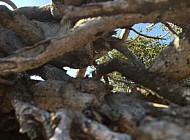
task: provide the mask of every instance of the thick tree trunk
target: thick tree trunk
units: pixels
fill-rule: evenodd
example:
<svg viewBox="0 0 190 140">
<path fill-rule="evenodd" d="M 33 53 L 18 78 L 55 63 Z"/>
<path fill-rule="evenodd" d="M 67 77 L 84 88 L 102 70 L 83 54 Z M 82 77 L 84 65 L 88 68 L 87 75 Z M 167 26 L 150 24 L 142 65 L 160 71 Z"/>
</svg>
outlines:
<svg viewBox="0 0 190 140">
<path fill-rule="evenodd" d="M 190 88 L 182 84 L 182 80 L 190 75 L 189 34 L 190 2 L 186 0 L 156 0 L 149 0 L 110 1 L 101 3 L 97 3 L 93 0 L 63 0 L 61 1 L 53 0 L 53 4 L 39 7 L 27 7 L 21 8 L 11 11 L 4 6 L 0 6 L 0 119 L 0 140 L 28 140 L 32 139 L 41 140 L 82 140 L 86 139 L 95 140 L 170 140 L 190 140 L 190 110 L 188 106 L 190 103 Z M 120 39 L 113 36 L 114 30 L 117 28 L 131 27 L 132 24 L 148 22 L 154 23 L 161 22 L 170 22 L 181 25 L 183 32 L 179 37 L 162 52 L 158 56 L 152 63 L 149 68 L 145 68 L 135 55 L 123 45 L 127 35 Z M 117 92 L 112 92 L 112 86 L 107 83 L 102 82 L 99 78 L 116 70 L 126 78 L 131 80 L 155 93 L 155 95 L 149 96 L 145 96 L 135 89 L 131 93 Z M 112 49 L 113 47 L 126 56 L 130 62 L 117 58 L 97 66 L 94 61 L 99 58 Z M 70 77 L 63 68 L 65 66 L 81 69 L 77 78 Z M 96 68 L 92 78 L 84 78 L 84 68 L 95 64 Z M 42 77 L 44 81 L 33 80 L 29 77 L 33 75 L 37 75 Z M 155 106 L 154 101 L 162 103 L 161 107 Z M 83 20 L 79 22 L 77 21 L 84 18 L 92 18 Z M 9 3 L 15 8 L 14 3 Z"/>
</svg>

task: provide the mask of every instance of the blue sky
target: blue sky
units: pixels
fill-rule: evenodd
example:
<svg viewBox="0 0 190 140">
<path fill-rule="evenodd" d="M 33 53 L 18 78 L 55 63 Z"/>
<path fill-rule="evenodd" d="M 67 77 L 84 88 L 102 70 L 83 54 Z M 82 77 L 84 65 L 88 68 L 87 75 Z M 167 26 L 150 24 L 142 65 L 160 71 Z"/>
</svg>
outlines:
<svg viewBox="0 0 190 140">
<path fill-rule="evenodd" d="M 168 39 L 168 38 L 167 37 L 169 36 L 168 31 L 163 31 L 160 27 L 161 23 L 159 23 L 155 24 L 153 29 L 151 31 L 147 32 L 146 31 L 146 27 L 152 24 L 150 23 L 138 23 L 140 24 L 136 24 L 132 27 L 139 32 L 141 31 L 139 30 L 143 31 L 141 33 L 151 36 L 156 36 L 154 35 L 159 36 L 163 36 L 168 40 L 159 40 L 162 41 L 164 43 L 169 44 L 174 38 L 172 37 Z M 131 31 L 129 35 L 129 37 L 133 37 L 137 35 L 135 32 Z M 119 34 L 120 32 L 121 31 L 116 32 Z M 141 29 L 138 28 L 140 27 Z M 165 36 L 163 35 L 167 35 Z"/>
<path fill-rule="evenodd" d="M 39 6 L 47 4 L 52 2 L 50 1 L 52 0 L 12 0 L 12 2 L 14 2 L 18 8 L 26 6 Z M 155 28 L 149 32 L 147 34 L 146 31 L 146 26 L 150 24 L 149 23 L 145 24 L 141 24 L 143 23 L 139 24 L 138 24 L 133 27 L 138 31 L 139 27 L 140 26 L 142 30 L 142 33 L 146 33 L 146 34 L 151 36 L 158 35 L 163 35 L 167 32 L 165 31 L 161 31 L 163 30 L 159 29 L 159 24 L 157 24 Z M 73 76 L 74 76 L 75 70 L 73 69 L 71 70 L 69 70 L 68 73 L 69 74 Z M 130 33 L 130 36 L 135 36 L 136 34 L 136 32 L 135 34 L 132 30 Z M 166 41 L 167 44 L 173 40 L 173 38 L 170 38 L 172 39 Z M 10 8 L 9 6 L 2 2 L 0 2 L 0 5 L 4 4 Z M 117 31 L 120 32 L 120 31 L 121 30 Z"/>
<path fill-rule="evenodd" d="M 13 2 L 17 5 L 18 9 L 19 7 L 30 6 L 39 6 L 44 5 L 52 2 L 50 1 L 52 0 L 12 0 L 12 2 Z M 159 25 L 157 25 L 156 28 L 155 28 L 148 33 L 147 34 L 151 36 L 158 35 L 163 35 L 167 32 L 165 31 L 163 31 L 159 29 Z M 150 24 L 149 23 L 145 24 L 138 24 L 133 27 L 138 30 L 139 25 L 142 29 L 142 33 L 145 33 L 146 31 L 146 26 Z M 136 34 L 136 32 L 135 34 L 132 30 L 130 33 L 130 36 L 135 36 Z M 171 39 L 166 41 L 166 43 L 168 43 L 172 41 L 173 39 L 172 37 Z M 2 2 L 0 2 L 0 4 L 5 4 Z M 10 8 L 8 5 L 7 6 Z"/>
<path fill-rule="evenodd" d="M 51 2 L 51 0 L 12 0 L 12 3 L 13 1 L 18 8 L 20 7 L 29 6 L 39 6 L 44 5 Z M 0 2 L 0 4 L 5 4 L 2 2 Z"/>
</svg>

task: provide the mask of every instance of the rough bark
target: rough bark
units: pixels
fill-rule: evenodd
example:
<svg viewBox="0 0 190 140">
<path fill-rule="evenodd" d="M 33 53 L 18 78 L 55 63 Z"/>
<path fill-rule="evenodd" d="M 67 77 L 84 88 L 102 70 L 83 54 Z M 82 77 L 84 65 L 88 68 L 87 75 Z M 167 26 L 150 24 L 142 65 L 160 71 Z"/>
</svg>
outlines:
<svg viewBox="0 0 190 140">
<path fill-rule="evenodd" d="M 149 70 L 150 71 L 158 73 L 161 73 L 167 77 L 174 79 L 180 80 L 189 76 L 190 74 L 190 57 L 189 53 L 190 49 L 189 39 L 185 36 L 181 38 L 180 38 L 176 36 L 174 43 L 170 44 L 170 46 L 163 51 L 159 55 L 154 61 L 150 67 Z"/>
<path fill-rule="evenodd" d="M 99 140 L 170 140 L 190 140 L 190 120 L 190 110 L 188 105 L 190 104 L 190 88 L 182 84 L 181 80 L 188 77 L 190 74 L 189 39 L 190 41 L 189 30 L 190 2 L 186 0 L 136 0 L 122 1 L 94 0 L 61 0 L 63 1 L 52 0 L 53 4 L 49 4 L 41 7 L 24 7 L 11 11 L 4 6 L 0 6 L 0 119 L 0 136 L 2 140 L 12 139 L 13 140 L 27 140 L 31 139 L 42 140 L 82 140 L 86 139 Z M 115 28 L 126 28 L 138 23 L 144 23 L 146 22 L 156 23 L 159 22 L 170 22 L 180 25 L 183 29 L 183 33 L 172 43 L 164 50 L 158 56 L 147 69 L 127 47 L 124 42 L 129 32 L 126 32 L 123 38 L 118 38 L 113 36 Z M 114 71 L 118 71 L 126 78 L 155 93 L 154 98 L 136 96 L 135 89 L 130 93 L 118 92 L 112 93 L 112 86 L 99 80 L 101 77 Z M 92 65 L 96 65 L 96 70 L 91 78 L 84 78 L 84 70 L 78 78 L 71 78 L 62 67 L 67 66 L 83 70 Z M 99 65 L 95 64 L 95 60 L 114 48 L 128 57 L 129 62 L 118 58 L 112 60 Z M 167 106 L 157 107 L 152 103 L 156 100 L 160 103 L 167 101 Z M 42 81 L 29 79 L 31 75 L 36 75 L 41 76 L 44 80 Z M 92 18 L 79 21 L 84 18 Z"/>
<path fill-rule="evenodd" d="M 99 65 L 97 71 L 97 77 L 100 77 L 105 74 L 110 73 L 114 71 L 118 71 L 119 72 L 124 76 L 156 92 L 161 96 L 174 102 L 178 104 L 184 105 L 188 105 L 190 103 L 189 98 L 190 88 L 181 86 L 180 85 L 178 82 L 167 78 L 160 74 L 154 73 L 152 73 L 145 69 L 136 67 L 121 59 L 113 59 L 112 61 Z"/>
</svg>

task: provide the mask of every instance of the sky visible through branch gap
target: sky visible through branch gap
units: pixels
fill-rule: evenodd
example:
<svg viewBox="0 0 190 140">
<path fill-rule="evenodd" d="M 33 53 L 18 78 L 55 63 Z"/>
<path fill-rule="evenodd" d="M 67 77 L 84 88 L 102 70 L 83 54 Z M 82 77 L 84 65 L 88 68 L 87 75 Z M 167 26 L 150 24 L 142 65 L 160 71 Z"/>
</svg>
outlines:
<svg viewBox="0 0 190 140">
<path fill-rule="evenodd" d="M 162 36 L 166 34 L 167 32 L 168 31 L 163 31 L 158 27 L 160 27 L 160 23 L 156 24 L 154 28 L 150 32 L 146 32 L 146 26 L 150 25 L 150 23 L 139 23 L 141 24 L 137 24 L 133 26 L 134 29 L 138 31 L 141 30 L 141 33 L 146 34 L 150 36 L 158 35 Z M 50 1 L 52 0 L 12 0 L 12 2 L 14 2 L 18 8 L 22 7 L 31 6 L 40 6 L 45 5 L 52 2 Z M 64 68 L 69 71 L 66 71 L 68 72 L 66 73 L 73 77 L 77 76 L 76 75 L 76 69 L 71 69 L 67 67 Z M 133 37 L 137 35 L 137 34 L 132 31 L 131 31 L 129 35 L 129 37 Z M 164 40 L 163 43 L 164 41 L 167 45 L 168 44 L 173 40 L 173 36 L 171 39 Z M 0 2 L 0 5 L 6 5 L 8 8 L 13 9 L 10 6 L 2 2 Z M 92 68 L 88 67 L 86 73 L 86 75 L 87 73 L 88 75 L 91 70 L 91 69 Z M 117 29 L 117 34 L 118 36 L 121 32 L 121 29 Z M 168 38 L 166 37 L 168 36 L 164 37 L 164 38 Z"/>
</svg>

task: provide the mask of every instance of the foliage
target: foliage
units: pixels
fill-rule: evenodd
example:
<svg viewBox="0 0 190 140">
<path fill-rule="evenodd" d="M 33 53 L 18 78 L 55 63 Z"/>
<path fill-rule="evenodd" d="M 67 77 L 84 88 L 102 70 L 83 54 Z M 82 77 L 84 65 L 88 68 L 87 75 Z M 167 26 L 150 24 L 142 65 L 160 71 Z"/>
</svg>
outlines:
<svg viewBox="0 0 190 140">
<path fill-rule="evenodd" d="M 133 37 L 128 37 L 128 39 L 126 41 L 126 47 L 135 54 L 138 58 L 145 66 L 146 67 L 148 67 L 153 59 L 166 47 L 167 43 L 161 40 L 156 40 L 151 38 L 147 38 L 142 36 L 137 35 Z M 114 86 L 113 92 L 114 91 L 124 91 L 129 92 L 132 87 L 137 86 L 134 82 L 128 80 L 120 74 L 118 72 L 114 72 L 108 75 L 109 81 L 110 84 Z M 99 64 L 111 60 L 109 59 L 118 58 L 122 58 L 130 62 L 127 57 L 126 57 L 122 54 L 116 50 L 114 49 L 96 61 Z M 141 31 L 142 31 L 141 27 L 137 28 Z M 150 29 L 146 32 L 148 32 L 152 29 Z"/>
</svg>

